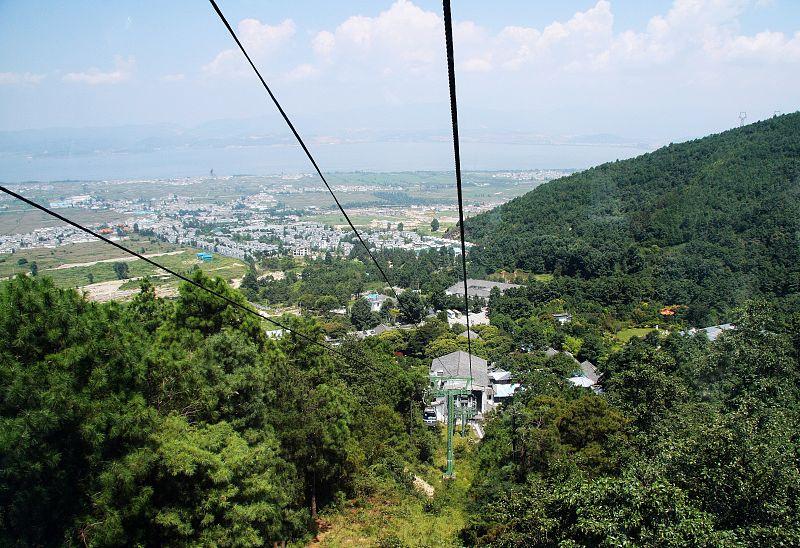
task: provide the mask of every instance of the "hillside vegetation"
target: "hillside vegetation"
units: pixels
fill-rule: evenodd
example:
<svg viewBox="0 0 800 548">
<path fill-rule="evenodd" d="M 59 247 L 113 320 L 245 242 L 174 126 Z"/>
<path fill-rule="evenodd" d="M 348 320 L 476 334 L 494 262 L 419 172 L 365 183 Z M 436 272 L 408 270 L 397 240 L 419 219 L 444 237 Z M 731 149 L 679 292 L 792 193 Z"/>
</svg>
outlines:
<svg viewBox="0 0 800 548">
<path fill-rule="evenodd" d="M 717 321 L 731 308 L 753 297 L 785 297 L 800 292 L 800 114 L 796 112 L 686 143 L 672 145 L 633 159 L 605 164 L 546 184 L 498 208 L 470 219 L 466 224 L 468 238 L 481 244 L 471 255 L 473 272 L 478 275 L 519 268 L 538 273 L 551 273 L 587 281 L 581 288 L 602 304 L 629 304 L 647 300 L 688 305 L 688 318 L 697 323 Z"/>
<path fill-rule="evenodd" d="M 335 356 L 293 334 L 276 341 L 267 338 L 260 320 L 185 282 L 176 300 L 159 299 L 148 280 L 131 303 L 92 303 L 73 290 L 57 289 L 50 278 L 18 276 L 0 287 L 0 546 L 262 546 L 286 539 L 300 544 L 315 535 L 317 509 L 328 511 L 345 501 L 388 490 L 413 499 L 412 470 L 431 463 L 437 439 L 422 423 L 420 411 L 408 402 L 419 401 L 426 382 L 427 366 L 395 359 L 380 341 L 346 342 Z M 242 305 L 247 302 L 221 278 L 211 279 L 198 270 L 192 279 Z M 296 319 L 293 326 L 312 340 L 324 340 L 320 327 L 310 319 Z"/>
</svg>

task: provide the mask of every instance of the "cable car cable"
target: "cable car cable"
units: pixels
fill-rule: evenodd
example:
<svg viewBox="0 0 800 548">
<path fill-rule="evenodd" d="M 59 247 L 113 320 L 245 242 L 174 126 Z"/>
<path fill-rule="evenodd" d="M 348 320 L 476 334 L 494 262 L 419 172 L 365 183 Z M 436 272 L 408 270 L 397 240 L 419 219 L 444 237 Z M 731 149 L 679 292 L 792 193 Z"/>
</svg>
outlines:
<svg viewBox="0 0 800 548">
<path fill-rule="evenodd" d="M 254 63 L 215 0 L 208 0 L 253 70 L 264 88 L 311 163 L 320 178 L 333 198 L 338 208 L 373 262 L 394 295 L 398 303 L 408 317 L 412 317 L 407 308 L 402 305 L 398 294 L 385 272 L 353 223 L 326 179 L 313 156 L 278 100 Z M 470 377 L 471 375 L 471 343 L 467 342 L 470 353 Z M 436 357 L 440 363 L 444 367 L 440 357 Z M 462 251 L 464 246 L 462 240 Z"/>
<path fill-rule="evenodd" d="M 230 305 L 252 314 L 286 331 L 294 334 L 309 342 L 332 352 L 345 359 L 354 359 L 331 346 L 323 343 L 282 323 L 262 315 L 256 311 L 244 305 L 177 272 L 92 230 L 63 216 L 56 212 L 29 199 L 1 185 L 0 190 L 9 195 L 90 235 L 162 270 L 183 281 L 209 293 L 223 300 Z M 374 366 L 360 360 L 354 360 L 363 366 L 375 370 Z"/>
<path fill-rule="evenodd" d="M 470 374 L 472 378 L 472 364 L 471 339 L 469 313 L 469 304 L 467 274 L 465 236 L 465 227 L 463 209 L 463 201 L 458 124 L 454 60 L 452 22 L 450 0 L 443 0 L 443 11 L 449 88 L 455 167 L 455 171 L 458 201 L 460 236 L 465 307 Z"/>
<path fill-rule="evenodd" d="M 333 198 L 338 208 L 361 243 L 395 296 L 399 303 L 399 296 L 382 268 L 355 226 L 326 179 L 310 151 L 278 100 L 262 76 L 219 7 L 215 0 L 209 0 L 216 12 L 257 76 L 267 93 L 313 166 L 318 175 Z"/>
</svg>

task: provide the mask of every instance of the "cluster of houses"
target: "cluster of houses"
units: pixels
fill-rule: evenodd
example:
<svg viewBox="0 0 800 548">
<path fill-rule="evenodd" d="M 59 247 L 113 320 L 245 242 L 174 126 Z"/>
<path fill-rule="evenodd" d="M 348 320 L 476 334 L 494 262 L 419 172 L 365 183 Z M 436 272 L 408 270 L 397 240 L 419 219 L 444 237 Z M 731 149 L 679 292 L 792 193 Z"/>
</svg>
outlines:
<svg viewBox="0 0 800 548">
<path fill-rule="evenodd" d="M 469 417 L 480 421 L 485 414 L 506 402 L 520 390 L 524 390 L 524 386 L 515 380 L 512 373 L 499 367 L 476 355 L 460 350 L 430 360 L 429 376 L 433 390 L 437 395 L 424 411 L 423 419 L 428 424 L 446 423 L 448 419 L 447 398 L 441 394 L 448 392 L 454 395 L 454 404 L 461 410 L 467 409 Z M 559 355 L 567 356 L 575 364 L 566 381 L 576 387 L 602 394 L 602 374 L 590 360 L 579 361 L 572 353 L 548 347 L 543 353 L 551 359 Z M 502 292 L 520 285 L 469 279 L 467 285 L 468 296 L 487 300 L 494 287 Z M 703 334 L 713 342 L 722 332 L 736 328 L 731 324 L 722 324 L 699 329 L 694 328 L 680 333 L 691 336 Z M 412 328 L 412 325 L 393 325 L 381 324 L 374 328 L 357 332 L 355 336 L 362 338 L 380 335 L 391 330 Z M 390 297 L 377 293 L 370 293 L 365 296 L 373 311 L 377 312 Z M 480 313 L 470 313 L 470 325 L 489 324 L 485 309 Z M 466 323 L 463 314 L 451 309 L 448 313 L 448 323 Z M 562 325 L 572 321 L 572 316 L 565 312 L 552 314 L 553 320 Z M 447 292 L 452 295 L 464 295 L 463 282 L 450 287 Z M 474 340 L 480 340 L 480 335 L 471 330 L 462 334 Z"/>
<path fill-rule="evenodd" d="M 463 391 L 456 399 L 456 405 L 472 409 L 475 418 L 480 419 L 484 414 L 502 404 L 523 388 L 521 383 L 515 381 L 510 372 L 490 364 L 483 358 L 459 350 L 431 360 L 429 374 L 432 383 L 438 391 L 445 388 Z M 590 389 L 597 393 L 602 393 L 601 374 L 591 362 L 587 360 L 580 362 L 568 352 L 562 352 L 575 361 L 575 369 L 567 381 L 575 386 Z M 442 396 L 435 399 L 427 409 L 426 422 L 430 424 L 447 421 L 446 399 Z M 561 352 L 549 347 L 544 353 L 551 358 Z"/>
<path fill-rule="evenodd" d="M 313 256 L 327 252 L 335 252 L 345 255 L 349 254 L 353 247 L 352 243 L 344 240 L 346 233 L 318 223 L 295 223 L 290 225 L 272 224 L 254 224 L 230 229 L 231 236 L 220 230 L 211 235 L 201 235 L 195 227 L 184 227 L 182 223 L 174 221 L 164 221 L 152 222 L 142 221 L 140 227 L 152 230 L 154 234 L 171 243 L 186 245 L 240 259 L 259 254 L 273 255 L 279 253 L 282 249 L 287 253 L 297 257 Z M 247 238 L 237 237 L 246 234 Z"/>
<path fill-rule="evenodd" d="M 427 249 L 439 249 L 443 247 L 449 248 L 453 250 L 455 254 L 460 255 L 461 251 L 460 245 L 460 241 L 431 236 L 424 236 L 412 231 L 399 231 L 381 230 L 379 231 L 374 231 L 366 235 L 367 240 L 370 246 L 375 249 L 403 249 L 413 251 L 417 253 Z M 469 247 L 475 244 L 467 242 L 465 245 Z"/>
</svg>

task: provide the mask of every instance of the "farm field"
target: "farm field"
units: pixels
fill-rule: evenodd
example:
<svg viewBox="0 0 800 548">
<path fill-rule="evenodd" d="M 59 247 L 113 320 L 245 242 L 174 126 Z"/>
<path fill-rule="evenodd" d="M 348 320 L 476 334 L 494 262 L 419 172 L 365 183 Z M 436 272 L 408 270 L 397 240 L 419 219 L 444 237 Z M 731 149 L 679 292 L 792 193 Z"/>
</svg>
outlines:
<svg viewBox="0 0 800 548">
<path fill-rule="evenodd" d="M 29 274 L 31 262 L 37 264 L 39 274 L 49 276 L 58 287 L 86 289 L 90 296 L 101 295 L 100 300 L 128 297 L 138 289 L 138 279 L 145 276 L 153 277 L 153 284 L 164 287 L 165 296 L 172 293 L 167 287 L 177 288 L 178 281 L 150 264 L 125 254 L 101 241 L 63 246 L 56 249 L 33 249 L 0 256 L 0 280 L 21 273 Z M 196 267 L 213 276 L 219 276 L 230 282 L 243 276 L 246 271 L 246 266 L 243 261 L 215 254 L 212 262 L 204 262 L 197 259 L 196 254 L 197 250 L 143 239 L 128 239 L 123 244 L 176 271 L 187 275 Z M 120 280 L 114 268 L 117 261 L 128 265 L 128 278 Z M 20 260 L 26 261 L 20 266 Z"/>
<path fill-rule="evenodd" d="M 29 208 L 14 208 L 10 209 L 0 210 L 0 234 L 23 233 L 30 232 L 36 229 L 64 225 L 61 221 L 43 212 Z M 71 220 L 82 224 L 115 223 L 124 221 L 128 216 L 114 211 L 106 210 L 92 210 L 81 208 L 67 208 L 54 210 Z"/>
</svg>

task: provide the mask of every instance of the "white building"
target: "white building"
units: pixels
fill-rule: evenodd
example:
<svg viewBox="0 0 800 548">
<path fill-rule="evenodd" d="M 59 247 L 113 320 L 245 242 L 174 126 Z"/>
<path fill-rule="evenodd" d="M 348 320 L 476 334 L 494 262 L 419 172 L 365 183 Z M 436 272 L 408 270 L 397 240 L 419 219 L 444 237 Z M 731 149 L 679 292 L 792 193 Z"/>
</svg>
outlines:
<svg viewBox="0 0 800 548">
<path fill-rule="evenodd" d="M 520 285 L 501 282 L 495 282 L 487 280 L 467 279 L 467 292 L 469 297 L 477 297 L 487 301 L 492 289 L 497 288 L 501 294 L 509 289 L 522 287 Z M 445 289 L 446 294 L 451 295 L 464 296 L 464 284 L 462 280 Z"/>
</svg>

